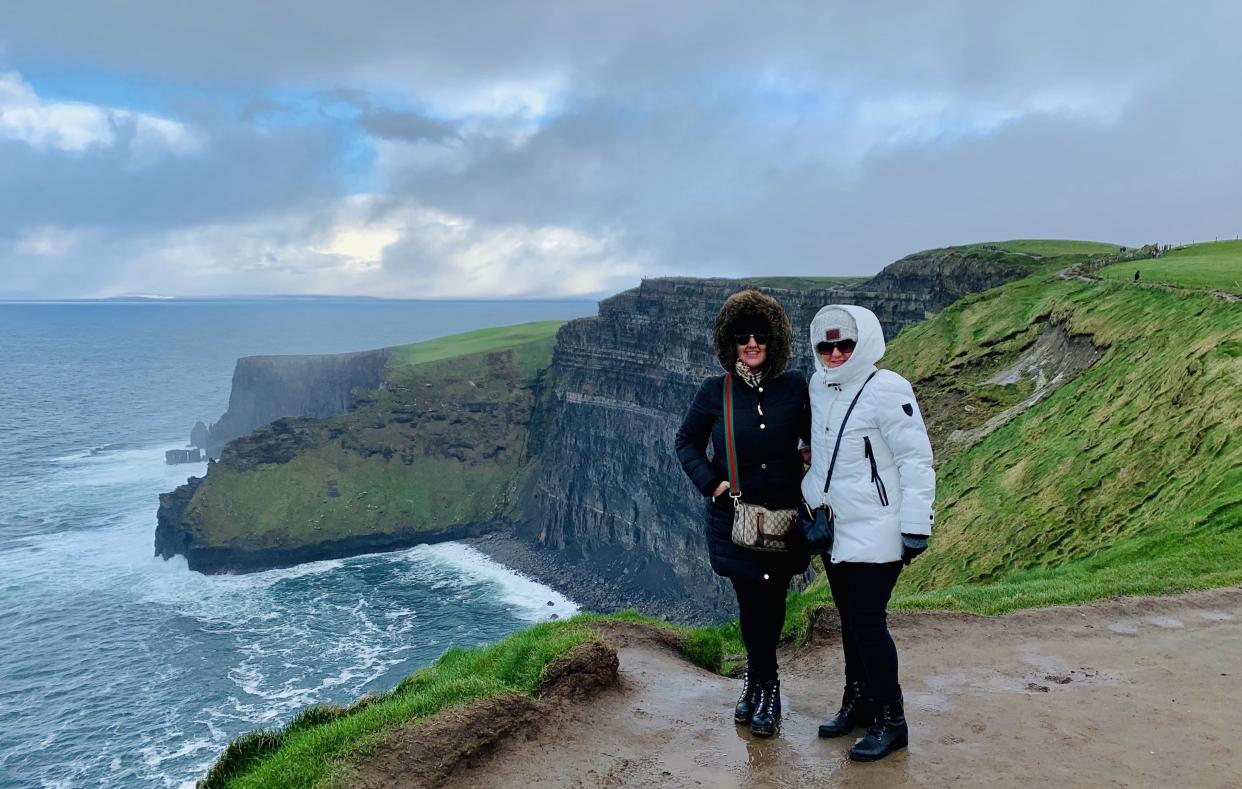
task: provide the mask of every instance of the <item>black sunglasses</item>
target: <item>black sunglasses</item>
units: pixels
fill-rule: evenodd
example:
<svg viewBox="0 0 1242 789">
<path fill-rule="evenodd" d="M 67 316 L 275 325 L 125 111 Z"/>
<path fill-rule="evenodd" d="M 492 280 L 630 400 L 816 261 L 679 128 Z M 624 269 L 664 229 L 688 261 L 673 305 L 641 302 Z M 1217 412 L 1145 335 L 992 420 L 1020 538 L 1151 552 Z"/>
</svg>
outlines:
<svg viewBox="0 0 1242 789">
<path fill-rule="evenodd" d="M 754 332 L 737 332 L 733 334 L 733 339 L 737 345 L 747 345 L 752 335 L 758 345 L 767 345 L 770 339 L 770 333 L 761 331 Z"/>
<path fill-rule="evenodd" d="M 856 348 L 856 341 L 851 339 L 846 339 L 834 342 L 822 341 L 816 345 L 816 351 L 822 355 L 827 355 L 832 353 L 834 349 L 839 349 L 843 354 L 850 353 Z"/>
</svg>

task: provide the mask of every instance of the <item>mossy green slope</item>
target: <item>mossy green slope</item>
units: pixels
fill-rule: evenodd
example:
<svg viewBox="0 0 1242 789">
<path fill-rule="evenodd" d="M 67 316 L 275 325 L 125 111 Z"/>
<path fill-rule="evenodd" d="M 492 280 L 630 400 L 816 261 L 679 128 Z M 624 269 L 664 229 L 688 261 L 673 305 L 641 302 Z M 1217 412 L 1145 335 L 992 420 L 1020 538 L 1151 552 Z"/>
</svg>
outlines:
<svg viewBox="0 0 1242 789">
<path fill-rule="evenodd" d="M 1047 258 L 1071 255 L 1080 255 L 1097 256 L 1115 254 L 1119 249 L 1119 245 L 1093 241 L 1046 239 L 1016 239 L 1007 241 L 985 242 L 970 246 L 997 247 L 1010 252 L 1032 255 Z"/>
<path fill-rule="evenodd" d="M 916 382 L 997 365 L 1031 342 L 1036 328 L 1052 321 L 1070 333 L 1087 335 L 1104 350 L 1099 360 L 1031 409 L 964 452 L 952 456 L 940 467 L 934 549 L 905 573 L 898 591 L 914 605 L 957 605 L 949 588 L 984 584 L 996 587 L 997 598 L 962 605 L 976 610 L 995 611 L 1027 605 L 1078 601 L 1097 593 L 1167 592 L 1242 581 L 1242 394 L 1242 307 L 1210 295 L 1035 277 L 961 301 L 933 320 L 906 330 L 892 343 L 885 363 Z M 1043 589 L 1040 594 L 1003 601 L 1005 584 Z"/>
<path fill-rule="evenodd" d="M 1242 294 L 1242 241 L 1233 240 L 1195 244 L 1171 250 L 1157 258 L 1132 260 L 1107 266 L 1100 270 L 1099 275 L 1109 280 L 1130 281 L 1137 269 L 1141 274 L 1141 282 L 1166 284 L 1189 288 L 1207 288 Z"/>
<path fill-rule="evenodd" d="M 325 420 L 282 420 L 230 445 L 193 497 L 183 518 L 194 529 L 196 545 L 255 550 L 278 549 L 366 535 L 443 532 L 462 524 L 488 522 L 507 515 L 526 452 L 535 376 L 549 364 L 558 321 L 474 332 L 396 348 L 391 353 L 383 390 L 354 390 L 355 406 L 349 414 Z M 292 445 L 280 458 L 271 458 L 271 446 Z"/>
</svg>

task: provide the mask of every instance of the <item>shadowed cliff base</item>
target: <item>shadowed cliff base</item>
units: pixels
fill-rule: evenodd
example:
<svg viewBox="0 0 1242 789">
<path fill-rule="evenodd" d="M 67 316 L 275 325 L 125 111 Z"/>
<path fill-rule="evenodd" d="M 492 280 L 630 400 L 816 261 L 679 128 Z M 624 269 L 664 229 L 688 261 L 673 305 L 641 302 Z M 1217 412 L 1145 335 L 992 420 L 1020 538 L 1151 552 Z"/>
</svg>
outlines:
<svg viewBox="0 0 1242 789">
<path fill-rule="evenodd" d="M 1224 787 L 1242 772 L 1242 755 L 1231 735 L 1242 726 L 1242 690 L 1230 658 L 1242 649 L 1242 587 L 1163 598 L 1131 598 L 1073 607 L 1029 610 L 998 617 L 912 612 L 894 616 L 893 631 L 899 646 L 912 745 L 878 764 L 853 764 L 845 756 L 855 737 L 819 740 L 815 727 L 837 705 L 842 680 L 837 639 L 831 616 L 821 617 L 808 645 L 782 654 L 784 721 L 779 737 L 760 741 L 730 720 L 737 683 L 694 666 L 666 647 L 621 631 L 603 634 L 619 653 L 618 683 L 586 683 L 602 690 L 588 701 L 537 704 L 539 715 L 513 714 L 508 727 L 496 727 L 499 715 L 486 718 L 496 737 L 489 747 L 472 747 L 446 770 L 441 755 L 454 752 L 455 740 L 443 741 L 428 759 L 410 758 L 393 770 L 393 754 L 415 755 L 400 739 L 385 743 L 343 785 L 371 787 L 693 787 L 1120 785 Z"/>
</svg>

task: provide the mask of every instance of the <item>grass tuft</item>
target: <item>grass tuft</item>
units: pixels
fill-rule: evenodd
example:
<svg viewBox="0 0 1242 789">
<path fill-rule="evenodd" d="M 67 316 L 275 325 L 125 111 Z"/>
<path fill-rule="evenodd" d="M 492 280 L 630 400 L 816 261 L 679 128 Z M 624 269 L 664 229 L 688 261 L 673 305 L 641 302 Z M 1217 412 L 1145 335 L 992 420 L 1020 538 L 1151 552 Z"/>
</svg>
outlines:
<svg viewBox="0 0 1242 789">
<path fill-rule="evenodd" d="M 210 770 L 207 775 L 198 785 L 198 789 L 224 789 L 234 779 L 245 774 L 265 757 L 278 751 L 286 739 L 282 730 L 262 730 L 245 734 L 231 741 L 219 759 Z"/>
</svg>

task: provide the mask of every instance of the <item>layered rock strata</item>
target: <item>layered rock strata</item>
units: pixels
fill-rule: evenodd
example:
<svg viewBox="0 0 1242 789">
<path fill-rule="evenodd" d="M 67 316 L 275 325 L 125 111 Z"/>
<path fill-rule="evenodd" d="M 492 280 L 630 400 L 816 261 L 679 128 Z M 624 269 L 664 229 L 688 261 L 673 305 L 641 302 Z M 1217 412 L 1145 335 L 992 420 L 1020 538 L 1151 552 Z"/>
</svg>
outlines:
<svg viewBox="0 0 1242 789">
<path fill-rule="evenodd" d="M 284 417 L 326 418 L 348 413 L 350 392 L 355 388 L 376 389 L 383 380 L 389 355 L 388 348 L 361 352 L 324 355 L 258 356 L 239 358 L 234 371 L 228 409 L 220 419 L 209 428 L 206 443 L 208 457 L 219 458 L 225 444 L 277 419 Z"/>
</svg>

